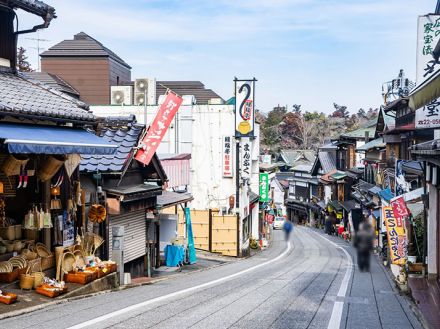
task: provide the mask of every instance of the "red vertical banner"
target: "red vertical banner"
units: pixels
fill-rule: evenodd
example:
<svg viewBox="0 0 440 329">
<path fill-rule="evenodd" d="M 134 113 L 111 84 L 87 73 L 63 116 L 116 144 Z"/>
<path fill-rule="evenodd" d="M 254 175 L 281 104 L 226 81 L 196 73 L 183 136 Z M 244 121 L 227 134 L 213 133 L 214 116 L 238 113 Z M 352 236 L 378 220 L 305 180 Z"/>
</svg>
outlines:
<svg viewBox="0 0 440 329">
<path fill-rule="evenodd" d="M 391 201 L 391 205 L 393 210 L 394 216 L 397 220 L 397 221 L 399 228 L 402 224 L 402 218 L 405 217 L 409 216 L 409 212 L 405 202 L 403 196 L 401 196 L 392 200 Z"/>
<path fill-rule="evenodd" d="M 147 133 L 141 142 L 140 147 L 136 154 L 135 159 L 143 164 L 148 165 L 161 142 L 166 132 L 179 108 L 182 103 L 183 99 L 179 96 L 172 92 L 168 92 L 167 97 L 160 107 L 156 116 Z"/>
</svg>

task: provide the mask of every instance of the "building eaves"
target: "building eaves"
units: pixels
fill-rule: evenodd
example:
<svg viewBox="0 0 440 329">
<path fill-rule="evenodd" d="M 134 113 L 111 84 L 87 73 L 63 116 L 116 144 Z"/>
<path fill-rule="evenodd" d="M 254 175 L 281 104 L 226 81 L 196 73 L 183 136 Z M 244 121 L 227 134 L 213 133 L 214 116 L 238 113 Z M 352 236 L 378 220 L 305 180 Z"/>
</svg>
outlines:
<svg viewBox="0 0 440 329">
<path fill-rule="evenodd" d="M 44 72 L 22 72 L 22 74 L 30 79 L 40 81 L 41 83 L 74 97 L 79 97 L 80 95 L 78 91 L 64 80 L 57 75 Z"/>
<path fill-rule="evenodd" d="M 41 1 L 37 0 L 7 0 L 7 3 L 13 8 L 18 8 L 28 12 L 39 16 L 46 20 L 49 19 L 48 24 L 52 18 L 56 18 L 55 12 L 55 8 L 52 7 Z"/>
</svg>

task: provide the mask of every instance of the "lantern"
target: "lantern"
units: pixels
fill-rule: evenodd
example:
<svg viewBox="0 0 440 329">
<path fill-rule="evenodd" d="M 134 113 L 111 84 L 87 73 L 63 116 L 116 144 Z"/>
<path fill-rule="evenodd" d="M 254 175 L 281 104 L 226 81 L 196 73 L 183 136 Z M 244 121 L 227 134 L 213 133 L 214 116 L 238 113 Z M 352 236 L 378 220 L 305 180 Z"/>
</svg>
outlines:
<svg viewBox="0 0 440 329">
<path fill-rule="evenodd" d="M 52 187 L 50 191 L 51 195 L 54 196 L 59 196 L 60 194 L 60 188 L 58 187 Z"/>
<path fill-rule="evenodd" d="M 0 194 L 3 194 L 4 192 L 4 186 L 2 182 L 0 182 Z"/>
</svg>

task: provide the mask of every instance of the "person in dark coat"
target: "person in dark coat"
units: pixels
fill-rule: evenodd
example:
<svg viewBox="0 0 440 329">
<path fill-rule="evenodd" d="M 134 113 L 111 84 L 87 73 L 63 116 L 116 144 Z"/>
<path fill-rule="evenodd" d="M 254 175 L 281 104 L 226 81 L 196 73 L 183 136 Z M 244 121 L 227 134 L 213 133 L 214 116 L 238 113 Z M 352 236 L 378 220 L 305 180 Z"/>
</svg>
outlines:
<svg viewBox="0 0 440 329">
<path fill-rule="evenodd" d="M 370 254 L 373 248 L 373 241 L 374 239 L 371 225 L 367 222 L 363 222 L 359 225 L 359 229 L 355 236 L 354 241 L 354 246 L 357 250 L 357 256 L 358 266 L 360 271 L 370 271 Z"/>
<path fill-rule="evenodd" d="M 325 233 L 328 233 L 326 234 L 331 235 L 332 231 L 332 220 L 328 212 L 326 212 L 325 215 Z"/>
</svg>

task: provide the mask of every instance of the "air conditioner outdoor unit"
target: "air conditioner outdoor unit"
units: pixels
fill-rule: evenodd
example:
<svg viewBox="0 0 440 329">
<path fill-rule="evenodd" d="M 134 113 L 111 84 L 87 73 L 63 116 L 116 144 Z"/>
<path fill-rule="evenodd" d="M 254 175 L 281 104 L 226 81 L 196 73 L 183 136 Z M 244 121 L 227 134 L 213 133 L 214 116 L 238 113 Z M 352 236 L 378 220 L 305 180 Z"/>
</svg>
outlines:
<svg viewBox="0 0 440 329">
<path fill-rule="evenodd" d="M 131 105 L 133 104 L 132 93 L 132 87 L 130 86 L 111 86 L 111 105 Z"/>
<path fill-rule="evenodd" d="M 149 98 L 150 88 L 151 90 L 150 84 L 153 82 L 149 81 L 152 79 L 144 78 L 139 78 L 141 79 L 136 79 L 134 85 L 135 105 L 145 105 L 146 101 L 148 105 Z M 154 88 L 155 90 L 155 85 Z"/>
</svg>

